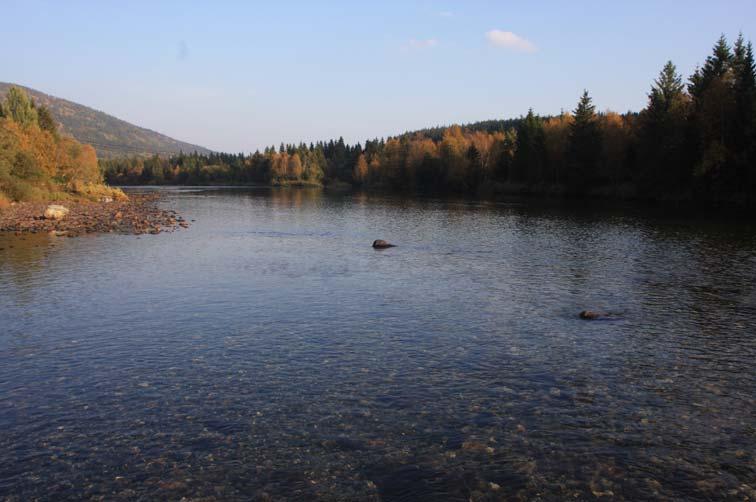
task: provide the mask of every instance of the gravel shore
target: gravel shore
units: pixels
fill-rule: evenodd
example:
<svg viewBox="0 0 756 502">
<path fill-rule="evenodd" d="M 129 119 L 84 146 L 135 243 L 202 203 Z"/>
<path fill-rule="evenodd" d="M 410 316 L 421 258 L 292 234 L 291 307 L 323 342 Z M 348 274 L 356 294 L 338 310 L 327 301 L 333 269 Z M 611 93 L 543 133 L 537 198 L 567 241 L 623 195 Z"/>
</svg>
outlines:
<svg viewBox="0 0 756 502">
<path fill-rule="evenodd" d="M 154 234 L 189 227 L 188 223 L 174 211 L 160 209 L 157 204 L 159 195 L 132 194 L 128 200 L 107 202 L 69 201 L 42 203 L 17 203 L 0 211 L 0 232 L 30 233 L 53 232 L 59 235 L 76 236 L 93 233 Z M 61 220 L 45 219 L 44 213 L 49 204 L 60 204 L 69 209 L 68 215 Z"/>
</svg>

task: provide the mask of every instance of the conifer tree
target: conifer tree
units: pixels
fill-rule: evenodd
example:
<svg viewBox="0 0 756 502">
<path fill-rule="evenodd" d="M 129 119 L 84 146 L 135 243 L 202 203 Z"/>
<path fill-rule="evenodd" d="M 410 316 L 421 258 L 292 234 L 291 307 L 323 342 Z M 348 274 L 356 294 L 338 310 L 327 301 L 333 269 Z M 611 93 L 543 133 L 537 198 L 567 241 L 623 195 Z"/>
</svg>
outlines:
<svg viewBox="0 0 756 502">
<path fill-rule="evenodd" d="M 568 159 L 568 171 L 567 176 L 570 187 L 574 192 L 581 193 L 587 191 L 588 186 L 593 180 L 597 170 L 601 148 L 601 139 L 596 118 L 595 107 L 587 91 L 584 91 L 574 112 L 574 119 L 570 126 L 570 132 L 567 155 Z"/>
<path fill-rule="evenodd" d="M 536 116 L 531 108 L 525 118 L 521 123 L 517 130 L 516 148 L 515 152 L 512 177 L 512 181 L 519 182 L 539 183 L 543 181 L 543 165 L 545 150 L 545 140 L 543 124 L 542 120 Z"/>
<path fill-rule="evenodd" d="M 686 188 L 691 170 L 690 161 L 685 154 L 686 125 L 689 113 L 688 106 L 689 99 L 685 92 L 685 86 L 673 63 L 669 60 L 654 83 L 648 96 L 648 106 L 641 114 L 639 135 L 640 161 L 636 178 L 643 197 L 657 197 L 662 193 L 673 191 L 680 191 Z"/>
<path fill-rule="evenodd" d="M 467 191 L 473 192 L 479 188 L 483 181 L 483 168 L 481 154 L 475 145 L 471 144 L 467 149 L 468 170 L 465 182 Z"/>
<path fill-rule="evenodd" d="M 750 41 L 746 43 L 741 33 L 735 43 L 733 61 L 735 104 L 734 145 L 736 152 L 736 178 L 745 183 L 738 183 L 738 187 L 745 193 L 745 197 L 752 206 L 756 205 L 756 65 L 754 59 L 753 48 Z"/>
</svg>

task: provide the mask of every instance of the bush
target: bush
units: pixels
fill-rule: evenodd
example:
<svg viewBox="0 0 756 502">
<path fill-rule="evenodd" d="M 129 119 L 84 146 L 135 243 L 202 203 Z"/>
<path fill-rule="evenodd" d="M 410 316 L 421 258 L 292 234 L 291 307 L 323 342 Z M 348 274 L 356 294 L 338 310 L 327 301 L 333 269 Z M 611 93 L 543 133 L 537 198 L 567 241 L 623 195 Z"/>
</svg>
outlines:
<svg viewBox="0 0 756 502">
<path fill-rule="evenodd" d="M 34 202 L 47 200 L 49 193 L 45 190 L 40 188 L 24 180 L 12 177 L 10 177 L 0 181 L 2 187 L 2 191 L 12 200 L 22 202 Z"/>
<path fill-rule="evenodd" d="M 85 182 L 76 180 L 69 183 L 66 187 L 67 191 L 74 194 L 94 201 L 98 201 L 104 198 L 108 197 L 114 200 L 127 200 L 128 198 L 120 189 L 101 184 Z"/>
<path fill-rule="evenodd" d="M 10 171 L 10 174 L 19 178 L 32 181 L 38 181 L 43 180 L 46 176 L 46 172 L 39 164 L 39 162 L 30 153 L 23 151 L 17 153 L 13 164 Z"/>
</svg>

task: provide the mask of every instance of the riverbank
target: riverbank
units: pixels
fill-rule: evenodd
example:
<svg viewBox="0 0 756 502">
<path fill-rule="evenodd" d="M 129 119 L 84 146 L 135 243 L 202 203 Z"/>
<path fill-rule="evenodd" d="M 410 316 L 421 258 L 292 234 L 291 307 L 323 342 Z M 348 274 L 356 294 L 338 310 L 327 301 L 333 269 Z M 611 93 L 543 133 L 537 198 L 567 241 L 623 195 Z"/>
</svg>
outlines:
<svg viewBox="0 0 756 502">
<path fill-rule="evenodd" d="M 0 210 L 0 232 L 31 233 L 51 232 L 72 237 L 92 233 L 153 234 L 189 227 L 188 223 L 174 211 L 159 209 L 158 204 L 159 194 L 132 194 L 125 200 L 114 200 L 109 202 L 71 201 L 36 203 L 26 202 L 16 203 Z M 61 204 L 69 210 L 68 214 L 60 220 L 44 218 L 45 209 L 51 204 Z"/>
</svg>

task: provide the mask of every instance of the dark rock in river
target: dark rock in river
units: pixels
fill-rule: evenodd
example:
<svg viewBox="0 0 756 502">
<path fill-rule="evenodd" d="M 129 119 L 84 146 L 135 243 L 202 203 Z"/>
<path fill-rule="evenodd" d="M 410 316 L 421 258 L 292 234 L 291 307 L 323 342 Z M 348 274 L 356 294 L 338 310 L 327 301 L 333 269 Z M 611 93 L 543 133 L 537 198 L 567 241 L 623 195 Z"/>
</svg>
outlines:
<svg viewBox="0 0 756 502">
<path fill-rule="evenodd" d="M 395 247 L 395 245 L 391 244 L 384 240 L 378 239 L 380 240 L 375 240 L 372 245 L 373 248 L 380 249 L 384 249 L 392 247 Z"/>
<path fill-rule="evenodd" d="M 601 312 L 586 310 L 579 312 L 579 318 L 586 320 L 617 320 L 621 319 L 621 314 L 616 314 L 605 312 Z"/>
</svg>

